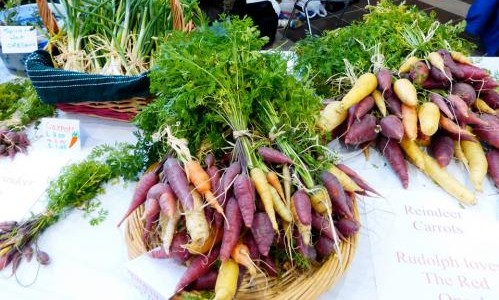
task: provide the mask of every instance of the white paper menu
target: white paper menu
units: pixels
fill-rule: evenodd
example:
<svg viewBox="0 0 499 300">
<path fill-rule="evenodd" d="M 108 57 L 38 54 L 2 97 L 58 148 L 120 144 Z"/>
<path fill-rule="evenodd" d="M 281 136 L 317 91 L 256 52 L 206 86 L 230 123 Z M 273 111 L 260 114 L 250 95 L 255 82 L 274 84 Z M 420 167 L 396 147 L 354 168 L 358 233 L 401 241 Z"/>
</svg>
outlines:
<svg viewBox="0 0 499 300">
<path fill-rule="evenodd" d="M 366 224 L 370 237 L 375 273 L 378 299 L 389 300 L 401 299 L 454 300 L 486 300 L 499 299 L 499 223 L 494 219 L 447 201 L 440 201 L 438 194 L 427 193 L 423 190 L 417 191 L 397 191 L 393 190 L 382 200 L 378 200 L 383 206 L 376 204 L 377 208 L 366 215 Z"/>
</svg>

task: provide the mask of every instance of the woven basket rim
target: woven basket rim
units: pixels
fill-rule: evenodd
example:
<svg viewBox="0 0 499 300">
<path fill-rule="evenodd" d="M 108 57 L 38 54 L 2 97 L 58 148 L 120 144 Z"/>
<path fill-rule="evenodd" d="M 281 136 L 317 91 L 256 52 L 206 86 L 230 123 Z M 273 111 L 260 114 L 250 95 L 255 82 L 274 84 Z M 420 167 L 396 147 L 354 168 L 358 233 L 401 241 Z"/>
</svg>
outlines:
<svg viewBox="0 0 499 300">
<path fill-rule="evenodd" d="M 236 299 L 241 300 L 246 300 L 262 298 L 267 299 L 290 300 L 315 299 L 335 285 L 347 271 L 353 260 L 358 244 L 358 233 L 341 242 L 340 249 L 342 260 L 339 259 L 337 253 L 333 253 L 319 266 L 314 266 L 310 270 L 302 272 L 295 272 L 280 280 L 287 280 L 283 288 L 276 278 L 270 278 L 266 289 L 257 291 L 245 288 L 249 280 L 249 275 L 245 277 L 236 295 Z M 125 232 L 125 241 L 128 252 L 129 260 L 133 259 L 151 250 L 143 242 L 142 237 L 143 221 L 140 219 L 143 213 L 144 205 L 142 205 L 127 218 Z M 360 221 L 360 217 L 358 205 L 358 200 L 354 200 L 353 207 L 355 220 Z"/>
</svg>

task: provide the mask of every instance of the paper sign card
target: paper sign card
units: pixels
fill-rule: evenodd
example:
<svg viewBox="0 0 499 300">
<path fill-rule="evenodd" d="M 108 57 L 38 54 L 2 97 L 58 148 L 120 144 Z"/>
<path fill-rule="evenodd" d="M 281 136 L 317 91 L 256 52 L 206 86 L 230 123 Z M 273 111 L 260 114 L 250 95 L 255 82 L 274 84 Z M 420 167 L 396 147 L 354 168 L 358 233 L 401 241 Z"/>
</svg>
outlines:
<svg viewBox="0 0 499 300">
<path fill-rule="evenodd" d="M 378 295 L 378 299 L 389 300 L 421 300 L 455 300 L 459 299 L 478 300 L 499 299 L 499 223 L 475 213 L 469 209 L 463 208 L 438 199 L 438 194 L 420 192 L 394 191 L 383 200 L 379 200 L 382 205 L 376 205 L 376 209 L 366 215 L 367 225 L 370 235 Z"/>
<path fill-rule="evenodd" d="M 185 271 L 186 267 L 177 263 L 172 259 L 154 259 L 148 254 L 144 254 L 127 263 L 127 268 L 133 282 L 136 287 L 141 293 L 145 299 L 156 300 L 166 300 L 171 298 L 175 293 L 175 288 L 178 282 Z"/>
<path fill-rule="evenodd" d="M 2 53 L 29 53 L 34 51 L 38 49 L 37 40 L 37 32 L 35 28 L 31 26 L 0 26 L 0 42 L 2 46 Z"/>
<path fill-rule="evenodd" d="M 80 120 L 67 119 L 47 118 L 42 118 L 40 128 L 41 128 L 43 137 L 45 141 L 45 144 L 48 149 L 61 150 L 81 150 L 81 145 Z"/>
</svg>

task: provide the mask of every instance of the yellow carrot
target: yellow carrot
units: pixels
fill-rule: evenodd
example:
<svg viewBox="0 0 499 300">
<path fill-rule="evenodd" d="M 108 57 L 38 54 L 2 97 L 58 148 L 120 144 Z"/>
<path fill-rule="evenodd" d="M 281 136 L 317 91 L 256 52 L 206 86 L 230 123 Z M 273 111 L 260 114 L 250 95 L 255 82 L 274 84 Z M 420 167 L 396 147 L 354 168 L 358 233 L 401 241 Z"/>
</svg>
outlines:
<svg viewBox="0 0 499 300">
<path fill-rule="evenodd" d="M 277 191 L 273 186 L 269 186 L 271 194 L 272 194 L 272 198 L 275 212 L 277 212 L 281 218 L 287 222 L 291 222 L 292 220 L 292 215 L 290 210 L 286 206 Z"/>
<path fill-rule="evenodd" d="M 381 113 L 384 118 L 387 114 L 387 110 L 385 101 L 380 91 L 376 90 L 374 90 L 372 94 L 373 98 L 374 98 L 375 104 Z"/>
<path fill-rule="evenodd" d="M 474 103 L 474 105 L 478 110 L 480 112 L 486 113 L 490 114 L 495 115 L 497 114 L 495 110 L 489 106 L 486 102 L 479 98 L 478 97 Z"/>
<path fill-rule="evenodd" d="M 205 216 L 203 207 L 202 198 L 195 188 L 191 185 L 190 187 L 193 200 L 193 209 L 191 210 L 184 211 L 186 226 L 188 232 L 192 240 L 191 244 L 198 246 L 200 246 L 205 243 L 209 236 L 209 226 Z"/>
<path fill-rule="evenodd" d="M 221 263 L 215 286 L 215 296 L 212 300 L 232 300 L 236 293 L 237 289 L 237 285 L 239 273 L 239 265 L 231 259 L 227 259 Z"/>
<path fill-rule="evenodd" d="M 273 202 L 273 198 L 270 190 L 270 186 L 267 180 L 265 172 L 259 168 L 256 167 L 250 170 L 250 175 L 257 191 L 264 206 L 266 212 L 272 224 L 274 230 L 278 232 L 278 226 L 276 218 L 275 213 Z"/>
<path fill-rule="evenodd" d="M 419 107 L 418 112 L 418 118 L 420 126 L 421 132 L 427 136 L 431 136 L 436 133 L 439 127 L 440 111 L 438 106 L 432 102 L 425 102 Z"/>
<path fill-rule="evenodd" d="M 331 166 L 328 171 L 334 175 L 335 175 L 338 180 L 344 189 L 345 191 L 352 192 L 359 192 L 364 190 L 358 186 L 355 181 L 354 181 L 346 174 L 341 170 L 335 166 Z"/>
<path fill-rule="evenodd" d="M 423 153 L 424 157 L 425 167 L 425 173 L 432 179 L 448 193 L 457 199 L 462 203 L 472 205 L 476 203 L 476 199 L 474 195 L 464 186 L 447 172 L 445 169 L 441 168 L 435 160 L 427 154 Z"/>
<path fill-rule="evenodd" d="M 469 169 L 470 179 L 474 188 L 478 191 L 482 191 L 482 185 L 485 178 L 487 174 L 488 164 L 484 151 L 480 143 L 471 142 L 462 140 L 461 145 L 464 155 L 469 163 Z"/>
<path fill-rule="evenodd" d="M 416 57 L 412 56 L 406 59 L 399 68 L 399 73 L 406 73 L 410 71 L 415 63 L 419 61 L 420 59 Z"/>
<path fill-rule="evenodd" d="M 267 180 L 271 186 L 275 188 L 282 200 L 284 201 L 285 199 L 284 191 L 279 179 L 276 173 L 272 171 L 269 171 L 267 174 Z"/>
<path fill-rule="evenodd" d="M 459 141 L 454 141 L 454 155 L 458 160 L 462 162 L 468 172 L 469 172 L 469 164 L 468 160 L 464 154 L 463 150 Z"/>
<path fill-rule="evenodd" d="M 405 78 L 401 78 L 396 80 L 393 85 L 393 90 L 402 103 L 407 105 L 410 106 L 416 106 L 418 102 L 417 93 L 416 89 L 413 84 L 409 80 Z"/>
<path fill-rule="evenodd" d="M 450 53 L 453 60 L 454 60 L 460 63 L 467 64 L 471 65 L 472 63 L 470 59 L 466 56 L 460 52 L 455 51 L 451 51 Z"/>
<path fill-rule="evenodd" d="M 413 141 L 416 140 L 417 136 L 417 122 L 418 124 L 416 108 L 414 106 L 410 106 L 403 104 L 401 105 L 402 117 L 402 123 L 404 128 L 405 136 L 411 140 Z"/>
<path fill-rule="evenodd" d="M 406 137 L 404 137 L 401 142 L 400 145 L 401 147 L 404 151 L 409 160 L 417 167 L 423 171 L 424 171 L 425 167 L 423 152 L 415 142 L 410 140 Z"/>
<path fill-rule="evenodd" d="M 317 123 L 317 127 L 324 132 L 328 132 L 339 126 L 346 119 L 348 114 L 347 110 L 342 108 L 340 101 L 335 101 L 328 104 L 320 114 L 319 119 Z"/>
<path fill-rule="evenodd" d="M 346 111 L 352 106 L 361 101 L 375 90 L 378 84 L 377 79 L 375 75 L 371 73 L 364 73 L 357 79 L 353 86 L 349 91 L 343 98 L 341 101 L 341 107 Z"/>
<path fill-rule="evenodd" d="M 200 254 L 205 254 L 209 252 L 213 247 L 221 242 L 223 234 L 222 230 L 215 229 L 217 228 L 211 226 L 209 235 L 205 242 L 202 244 L 186 244 L 185 247 L 191 254 L 199 255 Z"/>
<path fill-rule="evenodd" d="M 443 57 L 437 52 L 432 52 L 427 55 L 428 62 L 429 61 L 433 67 L 435 67 L 443 73 L 446 74 L 445 71 L 445 67 Z"/>
<path fill-rule="evenodd" d="M 322 214 L 326 214 L 331 212 L 332 210 L 332 205 L 331 200 L 327 191 L 324 186 L 315 186 L 310 193 L 309 197 L 311 202 L 312 207 L 317 213 Z"/>
</svg>

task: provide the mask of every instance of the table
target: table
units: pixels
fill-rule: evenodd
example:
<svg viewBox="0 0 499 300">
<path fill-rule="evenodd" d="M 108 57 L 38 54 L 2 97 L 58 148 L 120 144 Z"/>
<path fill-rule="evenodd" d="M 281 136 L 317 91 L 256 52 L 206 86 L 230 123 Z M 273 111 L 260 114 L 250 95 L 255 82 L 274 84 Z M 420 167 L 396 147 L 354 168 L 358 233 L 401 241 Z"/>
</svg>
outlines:
<svg viewBox="0 0 499 300">
<path fill-rule="evenodd" d="M 125 185 L 121 183 L 106 186 L 106 193 L 99 197 L 109 214 L 103 224 L 93 227 L 82 217 L 82 213 L 76 211 L 48 229 L 39 240 L 39 247 L 49 253 L 52 259 L 51 264 L 40 268 L 36 280 L 28 287 L 21 286 L 14 277 L 10 277 L 10 270 L 0 271 L 0 299 L 120 299 L 133 300 L 146 298 L 133 285 L 127 273 L 125 266 L 128 260 L 123 233 L 124 227 L 117 229 L 116 224 L 124 213 L 129 203 L 134 184 L 130 183 Z M 59 153 L 55 155 L 42 147 L 40 140 L 35 140 L 27 155 L 20 154 L 12 161 L 4 159 L 0 160 L 0 220 L 18 219 L 26 215 L 29 210 L 37 211 L 43 207 L 43 201 L 41 196 L 48 181 L 56 176 L 63 165 L 83 159 L 95 145 L 119 142 L 135 142 L 134 128 L 131 124 L 62 113 L 60 118 L 75 118 L 80 120 L 82 132 L 82 151 L 77 153 Z M 361 230 L 359 244 L 356 256 L 350 268 L 338 285 L 319 298 L 321 299 L 370 300 L 377 299 L 376 282 L 371 249 L 370 236 L 379 232 L 372 232 L 372 228 L 365 227 Z M 372 150 L 370 160 L 366 161 L 359 155 L 348 158 L 346 162 L 371 182 L 373 186 L 401 186 L 393 172 L 383 165 L 384 160 Z M 37 274 L 36 263 L 20 265 L 17 278 L 21 284 L 29 284 Z M 494 215 L 499 220 L 498 199 L 490 201 L 480 201 L 474 210 Z M 360 198 L 361 221 L 376 208 L 382 199 Z M 428 188 L 428 179 L 410 166 L 411 188 L 417 189 Z M 499 70 L 499 58 L 484 58 L 481 63 Z M 13 74 L 8 74 L 0 61 L 0 82 L 14 78 Z M 37 130 L 30 129 L 30 136 L 37 136 Z M 380 173 L 379 167 L 389 170 Z"/>
</svg>

